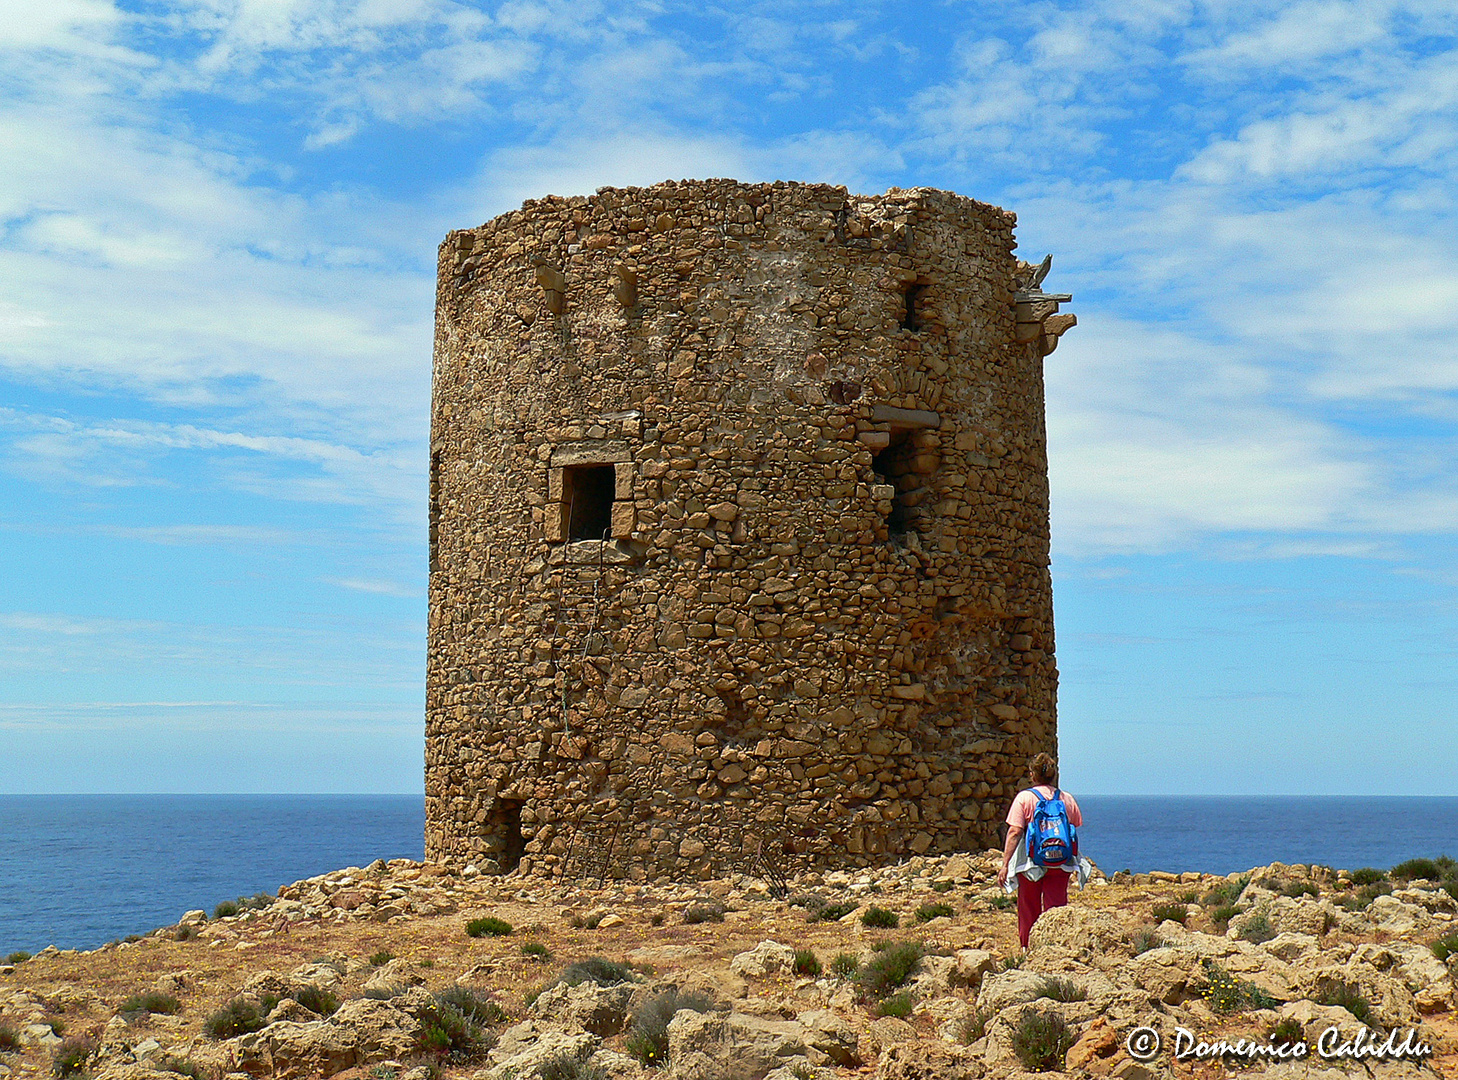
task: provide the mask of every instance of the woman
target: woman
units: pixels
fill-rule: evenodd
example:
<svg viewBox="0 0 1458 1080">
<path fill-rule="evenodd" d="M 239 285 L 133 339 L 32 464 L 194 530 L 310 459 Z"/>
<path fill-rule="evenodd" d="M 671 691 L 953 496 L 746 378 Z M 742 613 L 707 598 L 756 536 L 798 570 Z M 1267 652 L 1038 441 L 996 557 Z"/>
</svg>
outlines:
<svg viewBox="0 0 1458 1080">
<path fill-rule="evenodd" d="M 1082 826 L 1081 813 L 1075 799 L 1065 791 L 1057 791 L 1057 764 L 1049 754 L 1039 753 L 1029 762 L 1030 789 L 1020 792 L 1013 802 L 1006 819 L 1008 830 L 1002 866 L 998 875 L 998 884 L 1006 888 L 1010 872 L 1017 876 L 1017 902 L 1019 941 L 1024 949 L 1028 947 L 1031 928 L 1042 912 L 1054 907 L 1066 905 L 1069 876 L 1078 871 L 1084 881 L 1086 860 L 1074 858 L 1061 867 L 1041 867 L 1032 862 L 1023 840 L 1038 804 L 1038 795 L 1046 799 L 1058 794 L 1064 804 L 1069 823 L 1076 829 Z"/>
</svg>

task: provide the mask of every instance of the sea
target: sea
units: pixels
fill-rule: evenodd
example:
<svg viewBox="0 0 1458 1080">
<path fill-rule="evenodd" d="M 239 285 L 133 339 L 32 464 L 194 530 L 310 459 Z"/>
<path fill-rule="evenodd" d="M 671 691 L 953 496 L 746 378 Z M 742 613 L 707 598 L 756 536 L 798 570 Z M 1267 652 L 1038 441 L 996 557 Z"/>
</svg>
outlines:
<svg viewBox="0 0 1458 1080">
<path fill-rule="evenodd" d="M 15 951 L 35 952 L 46 946 L 85 949 L 175 923 L 189 909 L 211 910 L 221 901 L 277 890 L 280 885 L 347 866 L 365 866 L 377 858 L 423 858 L 424 809 L 422 796 L 342 795 L 42 795 L 0 797 L 0 959 Z M 1389 867 L 1411 858 L 1458 854 L 1458 797 L 1142 797 L 1089 795 L 1078 797 L 1086 825 L 1080 832 L 1081 850 L 1103 870 L 1237 872 L 1274 862 L 1320 864 L 1341 868 Z"/>
</svg>

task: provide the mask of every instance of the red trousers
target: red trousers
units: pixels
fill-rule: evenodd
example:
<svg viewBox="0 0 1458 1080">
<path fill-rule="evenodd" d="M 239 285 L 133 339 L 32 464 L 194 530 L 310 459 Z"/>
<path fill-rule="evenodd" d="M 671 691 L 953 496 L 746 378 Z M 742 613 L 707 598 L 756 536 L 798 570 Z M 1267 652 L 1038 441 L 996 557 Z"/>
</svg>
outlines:
<svg viewBox="0 0 1458 1080">
<path fill-rule="evenodd" d="M 1039 880 L 1031 881 L 1022 874 L 1018 874 L 1017 904 L 1019 940 L 1024 949 L 1028 948 L 1030 931 L 1040 915 L 1046 910 L 1067 904 L 1069 873 L 1059 870 L 1047 870 Z"/>
</svg>

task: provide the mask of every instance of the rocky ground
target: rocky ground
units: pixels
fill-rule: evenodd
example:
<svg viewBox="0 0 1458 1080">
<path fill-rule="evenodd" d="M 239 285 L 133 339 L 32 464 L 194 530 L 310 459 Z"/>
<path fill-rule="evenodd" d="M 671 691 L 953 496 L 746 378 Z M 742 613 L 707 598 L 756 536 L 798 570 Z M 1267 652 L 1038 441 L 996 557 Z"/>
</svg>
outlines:
<svg viewBox="0 0 1458 1080">
<path fill-rule="evenodd" d="M 1164 874 L 1100 877 L 1038 923 L 1026 955 L 1017 948 L 1015 917 L 995 883 L 997 852 L 918 859 L 876 873 L 807 875 L 782 899 L 768 883 L 742 877 L 684 885 L 564 887 L 396 860 L 301 881 L 233 917 L 190 912 L 175 926 L 89 952 L 50 950 L 0 970 L 0 1049 L 0 1078 L 87 1073 L 96 1078 L 256 1077 L 479 1078 L 483 1080 L 819 1080 L 862 1075 L 882 1080 L 1014 1077 L 1033 1071 L 1136 1080 L 1250 1071 L 1279 1076 L 1458 1077 L 1457 956 L 1441 962 L 1430 945 L 1458 933 L 1453 896 L 1427 881 L 1359 883 L 1329 868 L 1274 865 L 1229 878 Z M 1350 1041 L 1365 1025 L 1379 1040 L 1413 1031 L 1433 1052 L 1422 1060 L 1320 1059 L 1313 1046 L 1330 1026 Z M 1207 1041 L 1314 1044 L 1303 1060 L 1171 1060 L 1178 1027 Z M 1146 1065 L 1129 1056 L 1125 1037 L 1143 1025 L 1160 1031 L 1166 1048 Z M 467 923 L 486 917 L 509 923 L 510 933 L 467 936 Z M 866 925 L 873 907 L 897 916 L 898 927 Z"/>
</svg>

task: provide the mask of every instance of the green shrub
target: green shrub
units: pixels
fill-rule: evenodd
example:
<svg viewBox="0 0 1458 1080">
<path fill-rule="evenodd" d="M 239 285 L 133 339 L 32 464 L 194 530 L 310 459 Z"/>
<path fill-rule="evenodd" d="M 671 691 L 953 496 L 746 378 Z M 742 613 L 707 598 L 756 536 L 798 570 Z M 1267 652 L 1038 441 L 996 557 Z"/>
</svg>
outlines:
<svg viewBox="0 0 1458 1080">
<path fill-rule="evenodd" d="M 716 901 L 697 901 L 686 908 L 683 918 L 685 924 L 694 925 L 710 922 L 724 922 L 726 910 L 723 904 Z"/>
<path fill-rule="evenodd" d="M 66 1023 L 63 1018 L 55 1017 L 44 1017 L 43 1022 L 51 1028 L 52 1033 L 58 1037 L 64 1036 L 66 1029 Z"/>
<path fill-rule="evenodd" d="M 1440 888 L 1447 893 L 1451 897 L 1458 901 L 1458 880 L 1448 880 L 1441 883 Z"/>
<path fill-rule="evenodd" d="M 168 1054 L 155 1061 L 155 1065 L 159 1070 L 187 1077 L 191 1080 L 213 1080 L 221 1074 L 216 1070 L 209 1070 L 188 1058 L 175 1056 Z"/>
<path fill-rule="evenodd" d="M 665 916 L 663 912 L 655 912 L 651 915 L 650 920 L 651 925 L 656 927 L 662 926 L 665 920 Z"/>
<path fill-rule="evenodd" d="M 513 929 L 510 923 L 493 916 L 487 916 L 469 920 L 466 925 L 465 931 L 468 936 L 475 938 L 486 936 L 507 936 L 511 934 Z"/>
<path fill-rule="evenodd" d="M 1262 913 L 1258 913 L 1245 920 L 1237 934 L 1238 938 L 1255 944 L 1259 944 L 1271 940 L 1276 936 L 1276 932 L 1268 917 Z"/>
<path fill-rule="evenodd" d="M 883 908 L 873 905 L 861 914 L 861 921 L 863 925 L 873 928 L 893 929 L 899 927 L 899 917 L 895 913 Z"/>
<path fill-rule="evenodd" d="M 825 898 L 815 893 L 802 891 L 790 895 L 786 900 L 787 907 L 800 907 L 813 914 L 824 908 L 828 902 Z"/>
<path fill-rule="evenodd" d="M 20 950 L 10 953 L 6 958 L 6 963 L 14 965 L 18 965 L 23 963 L 31 958 L 31 954 L 25 951 Z"/>
<path fill-rule="evenodd" d="M 436 962 L 434 958 L 424 958 L 417 961 L 418 966 L 425 969 L 431 969 L 436 966 Z"/>
<path fill-rule="evenodd" d="M 1358 888 L 1355 894 L 1344 899 L 1342 903 L 1344 908 L 1350 911 L 1361 911 L 1366 910 L 1377 896 L 1391 894 L 1394 888 L 1388 881 L 1377 881 Z"/>
<path fill-rule="evenodd" d="M 1361 1023 L 1367 1025 L 1371 1023 L 1372 1018 L 1370 1005 L 1364 996 L 1357 990 L 1343 983 L 1328 983 L 1318 994 L 1314 1001 L 1320 1005 L 1342 1007 Z"/>
<path fill-rule="evenodd" d="M 830 967 L 831 974 L 836 978 L 843 981 L 849 981 L 854 980 L 859 972 L 860 965 L 858 957 L 853 953 L 842 952 L 833 957 Z"/>
<path fill-rule="evenodd" d="M 1195 890 L 1186 890 L 1177 895 L 1176 900 L 1178 903 L 1186 905 L 1197 903 L 1198 899 L 1198 892 Z"/>
<path fill-rule="evenodd" d="M 1213 961 L 1207 958 L 1202 961 L 1205 983 L 1200 992 L 1213 1012 L 1220 1013 L 1229 1013 L 1252 1009 L 1274 1008 L 1278 1004 L 1272 997 L 1250 982 L 1240 980 L 1226 971 Z"/>
<path fill-rule="evenodd" d="M 321 1016 L 330 1016 L 339 1008 L 339 1002 L 337 998 L 332 992 L 311 984 L 307 984 L 292 995 L 295 1001 L 305 1008 Z"/>
<path fill-rule="evenodd" d="M 933 891 L 941 894 L 949 892 L 954 888 L 954 882 L 947 880 L 939 880 L 932 884 Z"/>
<path fill-rule="evenodd" d="M 435 995 L 435 1017 L 423 1028 L 419 1041 L 421 1049 L 451 1064 L 464 1064 L 481 1058 L 494 1047 L 497 1037 L 487 1026 L 505 1021 L 507 1015 L 486 993 L 475 988 L 455 986 Z"/>
<path fill-rule="evenodd" d="M 914 1005 L 912 997 L 909 993 L 902 991 L 886 998 L 877 1003 L 872 1011 L 874 1016 L 883 1017 L 889 1016 L 904 1019 L 911 1015 Z"/>
<path fill-rule="evenodd" d="M 804 975 L 813 977 L 821 974 L 822 968 L 820 961 L 812 949 L 796 949 L 794 956 L 794 970 L 796 974 Z"/>
<path fill-rule="evenodd" d="M 81 1073 L 87 1063 L 96 1050 L 95 1044 L 88 1039 L 76 1037 L 63 1041 L 54 1052 L 52 1060 L 52 1072 L 55 1077 L 62 1078 L 70 1077 Z"/>
<path fill-rule="evenodd" d="M 1022 953 L 1014 953 L 1003 959 L 1002 969 L 1004 972 L 1014 970 L 1021 968 L 1026 958 L 1026 954 Z"/>
<path fill-rule="evenodd" d="M 915 915 L 918 922 L 926 922 L 939 917 L 953 917 L 954 909 L 946 903 L 933 903 L 931 904 L 924 904 L 917 908 Z"/>
<path fill-rule="evenodd" d="M 1144 952 L 1163 947 L 1164 943 L 1163 939 L 1154 928 L 1143 928 L 1131 934 L 1130 941 L 1134 955 L 1139 955 Z"/>
<path fill-rule="evenodd" d="M 1317 898 L 1320 894 L 1319 886 L 1307 881 L 1295 881 L 1286 883 L 1280 892 L 1287 897 L 1296 898 L 1307 895 Z"/>
<path fill-rule="evenodd" d="M 1061 1070 L 1067 1053 L 1075 1041 L 1075 1037 L 1059 1013 L 1025 1010 L 1012 1034 L 1012 1047 L 1023 1066 L 1030 1071 L 1039 1072 Z"/>
<path fill-rule="evenodd" d="M 633 981 L 634 977 L 632 969 L 627 965 L 596 956 L 568 965 L 556 981 L 574 986 L 589 980 L 603 986 L 610 986 Z"/>
<path fill-rule="evenodd" d="M 369 963 L 376 967 L 380 967 L 394 959 L 394 954 L 387 949 L 376 952 L 369 957 Z"/>
<path fill-rule="evenodd" d="M 478 1024 L 490 1026 L 506 1022 L 508 1015 L 486 990 L 467 986 L 453 986 L 434 995 L 437 1006 L 453 1009 L 462 1016 Z"/>
<path fill-rule="evenodd" d="M 886 996 L 905 983 L 926 952 L 921 942 L 909 941 L 892 945 L 878 952 L 859 969 L 856 979 L 867 994 L 878 999 Z"/>
<path fill-rule="evenodd" d="M 1152 916 L 1155 922 L 1173 921 L 1183 925 L 1188 917 L 1188 908 L 1182 904 L 1157 904 L 1152 909 Z"/>
<path fill-rule="evenodd" d="M 577 1057 L 564 1050 L 543 1061 L 537 1067 L 537 1074 L 541 1080 L 607 1080 L 608 1074 L 603 1068 L 587 1064 L 587 1057 Z"/>
<path fill-rule="evenodd" d="M 1229 921 L 1240 913 L 1240 909 L 1232 903 L 1215 907 L 1209 910 L 1209 915 L 1215 926 L 1222 930 L 1227 928 Z"/>
<path fill-rule="evenodd" d="M 987 898 L 988 904 L 997 911 L 1007 911 L 1013 909 L 1016 903 L 1015 898 L 1002 891 Z"/>
<path fill-rule="evenodd" d="M 1430 947 L 1434 955 L 1438 960 L 1446 962 L 1450 956 L 1458 954 L 1458 930 L 1454 930 L 1430 943 Z"/>
<path fill-rule="evenodd" d="M 816 917 L 821 921 L 837 921 L 855 910 L 859 906 L 853 902 L 842 902 L 833 904 L 828 904 L 821 908 Z"/>
<path fill-rule="evenodd" d="M 392 986 L 367 988 L 363 992 L 363 996 L 368 999 L 379 1000 L 389 1000 L 403 993 L 405 989 L 401 986 L 391 985 Z"/>
<path fill-rule="evenodd" d="M 1432 859 L 1424 858 L 1418 858 L 1405 861 L 1393 867 L 1389 873 L 1392 878 L 1401 881 L 1408 881 L 1421 878 L 1433 881 L 1442 880 L 1442 872 Z"/>
<path fill-rule="evenodd" d="M 204 1031 L 216 1039 L 222 1040 L 259 1030 L 264 1026 L 267 1009 L 246 998 L 235 998 L 208 1016 L 204 1024 Z"/>
<path fill-rule="evenodd" d="M 190 940 L 198 936 L 198 932 L 195 926 L 185 923 L 177 926 L 172 935 L 175 941 L 184 942 Z"/>
<path fill-rule="evenodd" d="M 1234 905 L 1239 896 L 1250 882 L 1249 876 L 1242 876 L 1233 880 L 1228 880 L 1211 888 L 1206 894 L 1203 900 L 1204 905 L 1208 907 L 1220 907 Z"/>
<path fill-rule="evenodd" d="M 1082 1001 L 1087 1000 L 1087 991 L 1071 980 L 1055 976 L 1045 976 L 1041 981 L 1038 987 L 1036 996 L 1050 999 L 1054 1001 L 1064 1003 Z"/>
<path fill-rule="evenodd" d="M 1369 867 L 1356 870 L 1351 875 L 1351 879 L 1354 885 L 1361 886 L 1374 884 L 1385 879 L 1387 875 L 1384 871 Z"/>
<path fill-rule="evenodd" d="M 213 918 L 220 919 L 235 916 L 239 913 L 240 908 L 236 901 L 225 900 L 217 904 L 213 913 Z"/>
<path fill-rule="evenodd" d="M 634 1011 L 628 1025 L 623 1044 L 626 1051 L 647 1066 L 662 1067 L 667 1063 L 668 1042 L 667 1027 L 678 1010 L 687 1009 L 702 1013 L 712 1008 L 712 1000 L 708 995 L 700 993 L 682 993 L 676 988 L 670 987 L 645 999 Z"/>
<path fill-rule="evenodd" d="M 1270 1043 L 1277 1046 L 1281 1046 L 1302 1041 L 1304 1037 L 1303 1029 L 1300 1023 L 1294 1019 L 1288 1017 L 1282 1019 L 1268 1031 L 1267 1038 Z"/>
<path fill-rule="evenodd" d="M 548 948 L 543 944 L 539 942 L 524 943 L 521 947 L 521 951 L 523 955 L 541 962 L 545 962 L 551 959 L 551 954 Z"/>
<path fill-rule="evenodd" d="M 181 1010 L 181 1005 L 177 997 L 155 990 L 151 990 L 141 994 L 130 997 L 123 1002 L 118 1011 L 123 1014 L 156 1014 L 175 1015 Z"/>
<path fill-rule="evenodd" d="M 0 1020 L 0 1053 L 17 1051 L 21 1047 L 19 1030 L 9 1022 Z"/>
</svg>

